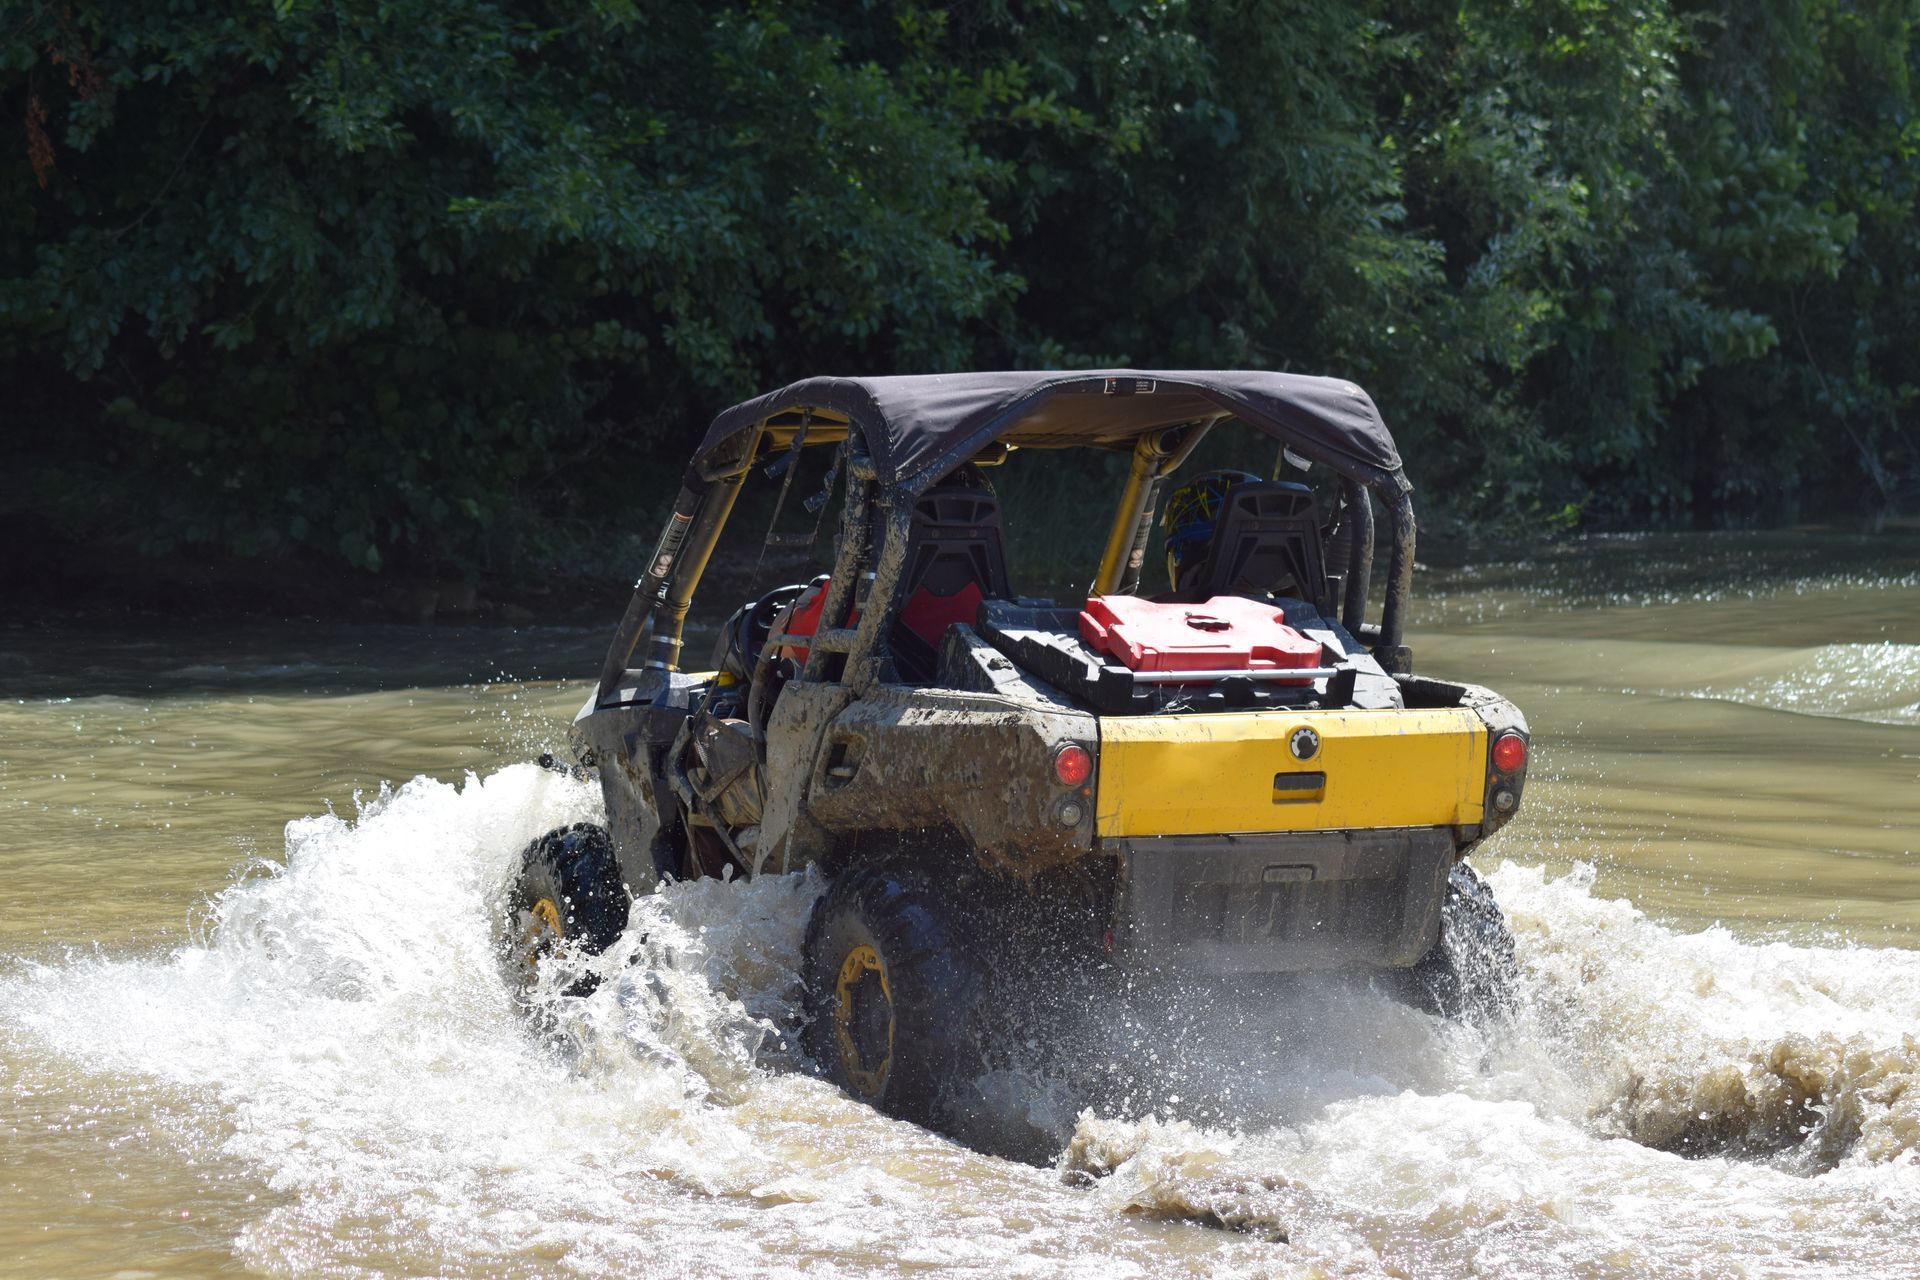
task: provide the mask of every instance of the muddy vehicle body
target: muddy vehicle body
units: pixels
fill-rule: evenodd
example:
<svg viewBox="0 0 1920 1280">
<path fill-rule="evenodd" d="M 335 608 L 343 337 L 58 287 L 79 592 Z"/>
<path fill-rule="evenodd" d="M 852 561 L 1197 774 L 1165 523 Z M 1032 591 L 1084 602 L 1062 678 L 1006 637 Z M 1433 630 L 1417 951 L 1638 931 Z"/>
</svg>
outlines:
<svg viewBox="0 0 1920 1280">
<path fill-rule="evenodd" d="M 992 1058 L 990 1021 L 1025 1006 L 1038 974 L 1172 970 L 1200 983 L 1355 968 L 1406 981 L 1438 1010 L 1457 1011 L 1482 974 L 1468 973 L 1468 943 L 1496 970 L 1512 953 L 1495 905 L 1462 860 L 1519 807 L 1529 734 L 1519 710 L 1490 690 L 1415 676 L 1401 633 L 1414 567 L 1412 490 L 1373 402 L 1351 382 L 1286 374 L 1124 371 L 806 380 L 722 413 L 693 456 L 671 514 L 572 734 L 579 762 L 600 775 L 608 826 L 553 833 L 533 848 L 513 910 L 522 934 L 605 946 L 626 899 L 667 877 L 780 873 L 815 865 L 830 878 L 807 932 L 808 1044 L 825 1073 L 856 1094 L 910 1118 L 965 1127 L 966 1076 Z M 841 497 L 830 574 L 752 601 L 724 627 L 711 671 L 683 671 L 682 632 L 695 590 L 744 483 L 766 470 L 791 481 L 804 450 L 832 459 L 820 500 Z M 1034 462 L 1071 448 L 1117 451 L 1130 460 L 1117 494 L 1088 494 L 1088 518 L 1106 525 L 1105 549 L 1083 600 L 1021 596 L 1008 576 L 997 499 L 979 467 Z M 1158 503 L 1204 437 L 1222 427 L 1266 435 L 1323 483 L 1251 480 L 1228 491 L 1203 576 L 1172 599 L 1142 595 L 1143 562 Z"/>
</svg>

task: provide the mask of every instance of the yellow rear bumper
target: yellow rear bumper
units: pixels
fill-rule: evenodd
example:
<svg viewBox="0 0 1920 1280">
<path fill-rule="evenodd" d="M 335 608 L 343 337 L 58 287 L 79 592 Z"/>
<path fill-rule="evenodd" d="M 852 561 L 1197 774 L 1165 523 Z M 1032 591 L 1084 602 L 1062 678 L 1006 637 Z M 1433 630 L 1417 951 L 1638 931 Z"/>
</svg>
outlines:
<svg viewBox="0 0 1920 1280">
<path fill-rule="evenodd" d="M 1487 729 L 1470 709 L 1439 710 L 1275 711 L 1101 718 L 1095 834 L 1110 837 L 1473 825 L 1482 822 L 1487 773 Z M 1306 760 L 1296 758 L 1288 744 L 1303 726 L 1318 735 L 1318 750 Z"/>
</svg>

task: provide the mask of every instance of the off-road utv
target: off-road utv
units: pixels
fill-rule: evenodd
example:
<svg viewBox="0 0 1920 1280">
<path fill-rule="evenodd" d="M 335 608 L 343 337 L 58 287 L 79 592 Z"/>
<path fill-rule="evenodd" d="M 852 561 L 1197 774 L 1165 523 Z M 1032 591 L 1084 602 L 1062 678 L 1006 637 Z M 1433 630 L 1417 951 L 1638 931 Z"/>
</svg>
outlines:
<svg viewBox="0 0 1920 1280">
<path fill-rule="evenodd" d="M 1345 380 L 1268 373 L 1128 371 L 809 379 L 725 411 L 706 433 L 573 732 L 579 764 L 599 772 L 608 825 L 554 831 L 528 849 L 507 921 L 521 957 L 561 941 L 597 952 L 620 934 L 629 899 L 667 878 L 821 869 L 830 879 L 806 929 L 807 1047 L 825 1074 L 859 1097 L 906 1117 L 964 1131 L 1009 1011 L 1041 1007 L 1040 987 L 1098 992 L 1092 975 L 1169 971 L 1192 983 L 1242 984 L 1309 970 L 1369 970 L 1444 1013 L 1494 993 L 1512 948 L 1492 899 L 1461 859 L 1517 810 L 1530 738 L 1517 708 L 1489 690 L 1413 675 L 1401 632 L 1414 566 L 1415 518 L 1397 450 L 1368 395 Z M 778 476 L 777 513 L 807 450 L 828 467 L 813 506 L 845 491 L 829 575 L 749 601 L 723 626 L 711 670 L 682 671 L 682 632 L 695 591 L 745 481 Z M 1033 465 L 1059 449 L 1113 450 L 1132 459 L 1109 515 L 1104 550 L 1084 600 L 1020 595 L 1003 554 L 999 502 L 981 467 Z M 1244 479 L 1222 495 L 1205 559 L 1177 592 L 1141 595 L 1143 562 L 1159 499 L 1205 437 L 1225 425 L 1266 435 L 1323 481 Z M 1378 621 L 1370 621 L 1377 501 L 1387 520 L 1386 566 Z"/>
</svg>

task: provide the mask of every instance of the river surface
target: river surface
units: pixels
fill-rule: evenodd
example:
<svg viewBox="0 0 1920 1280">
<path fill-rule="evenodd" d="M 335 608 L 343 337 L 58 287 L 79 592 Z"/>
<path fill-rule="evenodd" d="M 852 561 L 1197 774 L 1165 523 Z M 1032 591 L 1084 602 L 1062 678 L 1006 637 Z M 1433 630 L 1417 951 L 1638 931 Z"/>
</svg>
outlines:
<svg viewBox="0 0 1920 1280">
<path fill-rule="evenodd" d="M 1309 988 L 1257 1010 L 1169 992 L 1166 1021 L 1116 1025 L 1108 1041 L 1147 1082 L 1123 1109 L 1079 1115 L 1072 1142 L 1046 1169 L 991 1159 L 852 1103 L 783 1048 L 812 877 L 676 885 L 641 900 L 597 992 L 562 1013 L 563 1048 L 535 1038 L 510 1010 L 490 927 L 519 850 L 538 832 L 597 812 L 591 787 L 522 762 L 562 737 L 604 643 L 601 630 L 222 625 L 41 628 L 0 611 L 0 867 L 11 907 L 0 919 L 0 1275 L 692 1275 L 1920 1277 L 1920 543 L 1811 535 L 1584 539 L 1517 562 L 1429 572 L 1411 636 L 1421 670 L 1493 684 L 1523 706 L 1537 734 L 1526 806 L 1478 857 L 1517 936 L 1522 1001 L 1512 1020 L 1478 1030 L 1419 1015 L 1360 984 Z"/>
</svg>

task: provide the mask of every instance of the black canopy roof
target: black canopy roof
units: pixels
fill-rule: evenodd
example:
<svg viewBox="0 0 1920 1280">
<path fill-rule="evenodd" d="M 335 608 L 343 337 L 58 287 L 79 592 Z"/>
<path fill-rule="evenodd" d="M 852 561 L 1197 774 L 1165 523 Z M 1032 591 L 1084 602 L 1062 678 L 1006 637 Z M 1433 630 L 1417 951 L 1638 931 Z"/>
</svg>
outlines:
<svg viewBox="0 0 1920 1280">
<path fill-rule="evenodd" d="M 883 486 L 924 484 L 955 468 L 994 440 L 1024 447 L 1125 446 L 1147 431 L 1227 414 L 1363 483 L 1405 488 L 1398 451 L 1371 398 L 1355 384 L 1341 379 L 1259 371 L 1162 371 L 1129 370 L 993 372 L 857 378 L 809 378 L 728 409 L 714 419 L 691 468 L 697 477 L 714 457 L 737 456 L 744 435 L 765 422 L 780 442 L 789 443 L 808 410 L 813 412 L 807 442 L 829 443 L 855 428 L 867 443 Z"/>
</svg>

